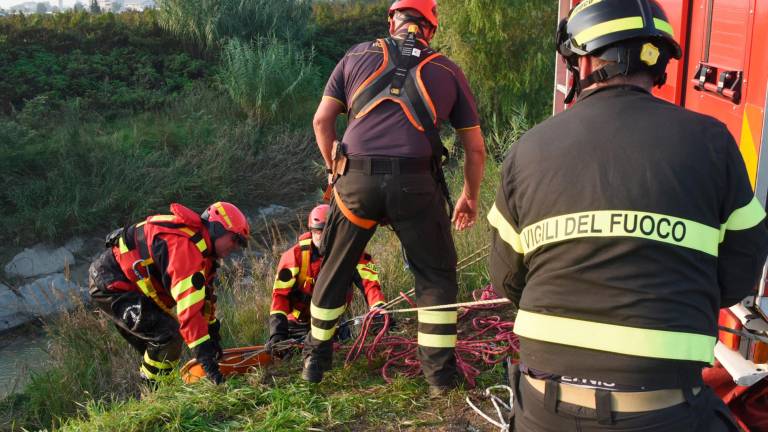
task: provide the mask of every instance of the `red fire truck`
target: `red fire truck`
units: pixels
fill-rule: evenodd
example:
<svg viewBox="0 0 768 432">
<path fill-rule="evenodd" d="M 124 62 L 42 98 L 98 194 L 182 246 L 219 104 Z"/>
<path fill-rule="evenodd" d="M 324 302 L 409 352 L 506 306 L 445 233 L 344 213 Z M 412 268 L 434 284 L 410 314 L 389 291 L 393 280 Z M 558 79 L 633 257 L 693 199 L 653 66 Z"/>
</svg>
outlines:
<svg viewBox="0 0 768 432">
<path fill-rule="evenodd" d="M 683 56 L 679 61 L 672 59 L 667 69 L 668 78 L 664 87 L 653 90 L 655 95 L 685 108 L 715 117 L 725 123 L 737 141 L 757 197 L 765 207 L 768 188 L 768 117 L 765 110 L 768 97 L 768 0 L 657 0 L 665 10 L 683 51 Z M 766 268 L 754 296 L 731 308 L 721 310 L 719 341 L 715 349 L 716 365 L 704 371 L 704 378 L 729 405 L 747 431 L 768 431 L 768 351 L 768 292 L 766 288 Z M 564 63 L 557 58 L 553 110 L 556 114 L 565 109 L 564 99 L 573 80 Z M 564 18 L 581 0 L 559 0 L 559 18 Z"/>
</svg>

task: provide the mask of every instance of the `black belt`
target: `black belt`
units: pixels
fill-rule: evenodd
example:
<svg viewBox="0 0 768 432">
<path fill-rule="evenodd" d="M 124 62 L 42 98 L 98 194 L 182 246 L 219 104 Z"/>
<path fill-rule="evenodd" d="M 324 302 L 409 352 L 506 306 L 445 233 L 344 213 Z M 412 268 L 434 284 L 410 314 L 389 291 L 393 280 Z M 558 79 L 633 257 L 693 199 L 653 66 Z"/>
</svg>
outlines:
<svg viewBox="0 0 768 432">
<path fill-rule="evenodd" d="M 404 158 L 354 158 L 350 157 L 348 161 L 348 171 L 362 172 L 367 175 L 386 174 L 414 174 L 427 173 L 431 172 L 431 159 L 427 158 L 418 159 Z"/>
</svg>

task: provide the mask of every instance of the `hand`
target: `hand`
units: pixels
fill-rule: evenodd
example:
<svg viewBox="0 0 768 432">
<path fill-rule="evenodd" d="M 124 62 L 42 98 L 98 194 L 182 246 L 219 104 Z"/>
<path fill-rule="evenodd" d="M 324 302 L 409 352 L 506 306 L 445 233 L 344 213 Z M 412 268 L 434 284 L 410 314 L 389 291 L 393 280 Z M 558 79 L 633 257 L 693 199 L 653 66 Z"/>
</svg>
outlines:
<svg viewBox="0 0 768 432">
<path fill-rule="evenodd" d="M 474 225 L 476 221 L 478 213 L 478 204 L 476 199 L 469 199 L 463 191 L 456 204 L 452 218 L 452 222 L 457 230 L 461 231 Z"/>
<path fill-rule="evenodd" d="M 214 345 L 216 352 L 215 360 L 220 361 L 223 357 L 223 350 L 221 346 L 221 338 L 220 333 L 221 323 L 219 319 L 209 324 L 208 329 L 209 334 Z"/>
<path fill-rule="evenodd" d="M 223 375 L 221 374 L 218 363 L 215 359 L 217 353 L 214 344 L 211 339 L 210 339 L 195 347 L 196 354 L 196 358 L 203 368 L 208 378 L 215 384 L 222 384 L 225 380 Z"/>
<path fill-rule="evenodd" d="M 329 184 L 329 185 L 333 183 L 333 174 L 328 174 L 327 177 L 327 184 Z"/>
<path fill-rule="evenodd" d="M 288 335 L 282 334 L 272 334 L 269 339 L 265 345 L 265 349 L 269 351 L 273 355 L 275 355 L 277 350 L 278 351 L 285 348 L 283 347 L 275 346 L 288 339 Z"/>
</svg>

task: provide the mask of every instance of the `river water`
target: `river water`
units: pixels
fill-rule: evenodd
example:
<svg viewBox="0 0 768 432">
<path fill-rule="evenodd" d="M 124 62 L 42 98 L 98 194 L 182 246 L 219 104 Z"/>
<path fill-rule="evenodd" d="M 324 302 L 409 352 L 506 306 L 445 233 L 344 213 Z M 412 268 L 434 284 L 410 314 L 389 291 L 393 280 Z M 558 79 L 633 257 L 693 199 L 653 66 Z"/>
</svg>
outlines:
<svg viewBox="0 0 768 432">
<path fill-rule="evenodd" d="M 31 327 L 14 330 L 0 334 L 0 400 L 13 392 L 19 392 L 27 385 L 33 372 L 40 369 L 48 358 L 47 349 L 47 340 L 45 336 L 39 329 Z"/>
</svg>

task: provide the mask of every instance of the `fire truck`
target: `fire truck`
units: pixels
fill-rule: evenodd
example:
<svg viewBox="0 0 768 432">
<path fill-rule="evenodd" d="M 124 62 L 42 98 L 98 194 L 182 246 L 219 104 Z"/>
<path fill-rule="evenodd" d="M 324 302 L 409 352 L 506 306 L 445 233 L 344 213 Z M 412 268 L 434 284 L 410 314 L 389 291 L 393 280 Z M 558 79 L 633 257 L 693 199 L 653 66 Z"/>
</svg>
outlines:
<svg viewBox="0 0 768 432">
<path fill-rule="evenodd" d="M 668 79 L 663 87 L 653 89 L 656 96 L 691 110 L 715 117 L 725 124 L 738 142 L 755 195 L 765 207 L 768 188 L 768 117 L 765 110 L 768 97 L 768 0 L 657 0 L 665 10 L 684 53 L 680 60 L 671 60 L 667 68 Z M 716 365 L 704 370 L 704 379 L 730 407 L 745 429 L 751 431 L 768 431 L 768 325 L 768 291 L 766 287 L 766 266 L 754 296 L 730 308 L 721 310 L 719 340 L 715 349 Z M 556 64 L 553 113 L 557 113 L 567 108 L 564 101 L 573 79 L 564 62 L 558 57 Z M 559 0 L 559 19 L 564 18 L 581 0 Z"/>
</svg>

